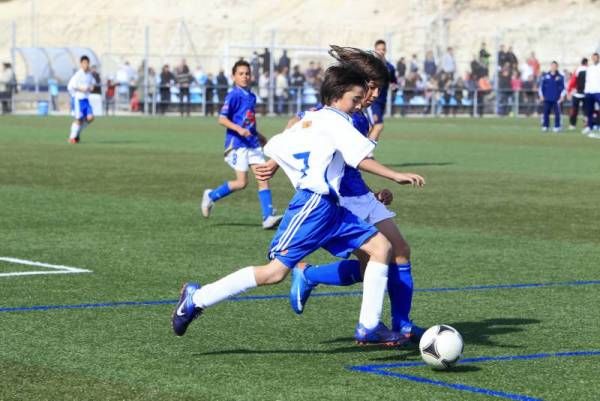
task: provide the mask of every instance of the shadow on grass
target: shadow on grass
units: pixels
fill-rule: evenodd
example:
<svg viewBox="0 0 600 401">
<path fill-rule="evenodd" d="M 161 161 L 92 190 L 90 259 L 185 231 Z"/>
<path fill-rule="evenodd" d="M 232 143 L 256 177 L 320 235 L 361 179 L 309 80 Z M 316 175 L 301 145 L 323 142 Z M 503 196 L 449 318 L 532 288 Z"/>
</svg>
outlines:
<svg viewBox="0 0 600 401">
<path fill-rule="evenodd" d="M 521 348 L 524 346 L 518 345 L 514 345 L 503 343 L 491 338 L 496 336 L 508 334 L 516 334 L 525 331 L 524 325 L 538 324 L 542 321 L 536 319 L 522 318 L 493 318 L 480 321 L 471 321 L 450 323 L 450 325 L 458 330 L 461 334 L 466 344 L 473 344 L 500 347 L 503 348 Z"/>
<path fill-rule="evenodd" d="M 453 165 L 456 163 L 452 162 L 408 162 L 410 163 L 389 164 L 386 163 L 386 166 L 391 167 L 413 167 L 432 166 L 444 166 Z"/>
<path fill-rule="evenodd" d="M 321 350 L 315 349 L 256 349 L 238 348 L 226 350 L 204 352 L 202 353 L 193 353 L 192 356 L 223 355 L 267 355 L 271 354 L 275 355 L 280 354 L 287 354 L 292 355 L 296 354 L 315 355 L 340 354 L 375 352 L 387 351 L 394 352 L 404 351 L 409 349 L 402 347 L 393 347 L 373 345 L 366 346 L 352 345 L 347 347 L 340 347 Z"/>
</svg>

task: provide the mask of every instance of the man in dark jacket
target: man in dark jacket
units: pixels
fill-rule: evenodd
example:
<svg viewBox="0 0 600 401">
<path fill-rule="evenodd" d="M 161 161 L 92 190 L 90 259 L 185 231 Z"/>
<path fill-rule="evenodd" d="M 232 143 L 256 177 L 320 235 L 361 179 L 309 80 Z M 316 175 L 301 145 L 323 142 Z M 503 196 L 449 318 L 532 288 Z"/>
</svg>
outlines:
<svg viewBox="0 0 600 401">
<path fill-rule="evenodd" d="M 547 133 L 549 126 L 549 115 L 552 110 L 555 116 L 554 132 L 559 132 L 561 128 L 560 113 L 560 104 L 562 103 L 565 91 L 564 77 L 558 72 L 558 63 L 553 61 L 550 67 L 550 71 L 542 75 L 540 80 L 539 91 L 540 99 L 543 103 L 543 116 L 542 131 Z"/>
</svg>

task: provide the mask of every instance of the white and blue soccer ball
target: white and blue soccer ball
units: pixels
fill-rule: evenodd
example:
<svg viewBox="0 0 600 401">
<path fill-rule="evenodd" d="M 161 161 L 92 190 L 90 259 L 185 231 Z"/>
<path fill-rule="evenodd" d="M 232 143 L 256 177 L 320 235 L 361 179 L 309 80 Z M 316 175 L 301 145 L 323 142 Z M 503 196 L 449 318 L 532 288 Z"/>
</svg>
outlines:
<svg viewBox="0 0 600 401">
<path fill-rule="evenodd" d="M 462 337 L 458 331 L 452 327 L 447 325 L 435 325 L 426 330 L 421 339 L 419 345 L 421 356 L 425 363 L 435 369 L 440 370 L 448 369 L 456 363 L 462 356 L 464 348 L 464 343 Z"/>
</svg>

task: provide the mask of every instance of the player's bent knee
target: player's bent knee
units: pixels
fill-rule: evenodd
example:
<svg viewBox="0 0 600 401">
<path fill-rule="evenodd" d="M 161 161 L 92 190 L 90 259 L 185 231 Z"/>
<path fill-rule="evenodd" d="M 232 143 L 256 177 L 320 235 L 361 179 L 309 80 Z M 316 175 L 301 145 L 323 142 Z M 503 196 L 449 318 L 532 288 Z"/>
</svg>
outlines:
<svg viewBox="0 0 600 401">
<path fill-rule="evenodd" d="M 380 261 L 389 260 L 391 256 L 392 252 L 392 246 L 388 239 L 380 233 L 378 233 L 370 239 L 367 244 L 367 248 L 363 249 L 370 255 L 370 259 L 374 259 Z"/>
</svg>

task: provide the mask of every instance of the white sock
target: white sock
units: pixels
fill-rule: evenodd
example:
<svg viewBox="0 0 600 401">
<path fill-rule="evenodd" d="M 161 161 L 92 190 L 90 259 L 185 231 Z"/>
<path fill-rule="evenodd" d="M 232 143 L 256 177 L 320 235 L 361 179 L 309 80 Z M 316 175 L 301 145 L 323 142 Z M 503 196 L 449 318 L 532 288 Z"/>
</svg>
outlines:
<svg viewBox="0 0 600 401">
<path fill-rule="evenodd" d="M 75 122 L 73 122 L 71 126 L 70 133 L 70 139 L 76 139 L 78 135 L 80 127 L 80 125 Z"/>
<path fill-rule="evenodd" d="M 388 265 L 373 261 L 369 261 L 364 274 L 363 287 L 363 293 L 359 321 L 365 328 L 370 329 L 375 328 L 380 321 L 383 307 L 383 303 L 388 277 Z"/>
<path fill-rule="evenodd" d="M 213 283 L 208 284 L 204 286 L 193 295 L 193 301 L 196 306 L 203 308 L 209 307 L 229 298 L 256 287 L 257 285 L 254 273 L 254 267 L 248 266 L 228 275 Z"/>
</svg>

